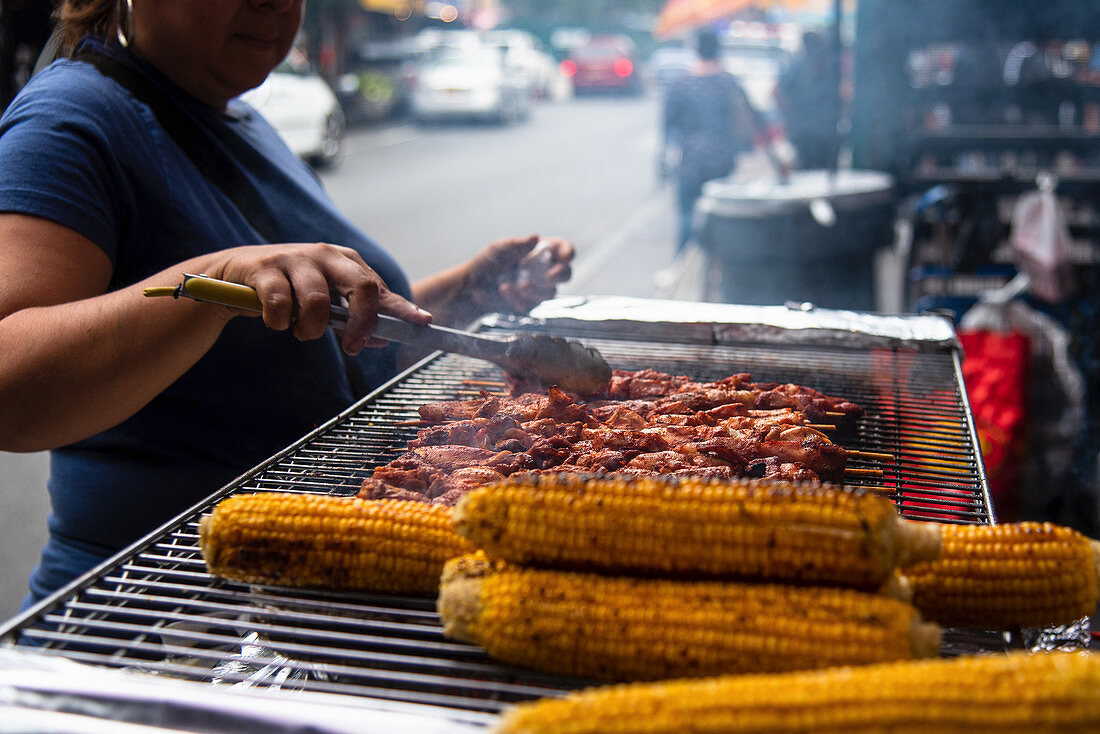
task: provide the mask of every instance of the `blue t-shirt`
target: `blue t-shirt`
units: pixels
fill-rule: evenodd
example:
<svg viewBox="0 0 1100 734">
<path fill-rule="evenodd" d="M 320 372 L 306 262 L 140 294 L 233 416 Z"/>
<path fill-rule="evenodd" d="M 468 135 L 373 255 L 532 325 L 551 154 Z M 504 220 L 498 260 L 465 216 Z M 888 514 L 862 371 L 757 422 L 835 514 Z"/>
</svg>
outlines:
<svg viewBox="0 0 1100 734">
<path fill-rule="evenodd" d="M 236 318 L 201 360 L 133 417 L 97 435 L 51 452 L 49 490 L 52 503 L 49 544 L 31 580 L 32 594 L 38 598 L 170 519 L 347 407 L 362 387 L 376 385 L 394 373 L 394 350 L 367 350 L 347 364 L 331 331 L 316 341 L 299 342 L 288 332 L 271 332 L 257 318 Z M 124 287 L 190 257 L 228 247 L 265 241 L 222 193 L 203 176 L 157 123 L 150 109 L 89 64 L 67 59 L 57 61 L 30 80 L 0 119 L 0 211 L 37 215 L 71 228 L 100 246 L 114 264 L 110 290 Z M 395 292 L 410 297 L 408 281 L 393 259 L 340 214 L 312 171 L 285 146 L 272 127 L 248 105 L 236 99 L 222 112 L 190 98 L 150 67 L 120 48 L 84 41 L 155 80 L 212 136 L 236 133 L 276 164 L 277 174 L 249 175 L 269 206 L 284 242 L 330 242 L 355 248 Z"/>
</svg>

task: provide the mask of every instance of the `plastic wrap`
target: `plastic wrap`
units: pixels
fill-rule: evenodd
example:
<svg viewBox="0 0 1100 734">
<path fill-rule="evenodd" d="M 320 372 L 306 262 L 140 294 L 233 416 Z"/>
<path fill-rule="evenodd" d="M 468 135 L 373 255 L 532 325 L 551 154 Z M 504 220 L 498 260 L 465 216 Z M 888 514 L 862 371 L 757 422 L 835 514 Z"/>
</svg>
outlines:
<svg viewBox="0 0 1100 734">
<path fill-rule="evenodd" d="M 1030 276 L 1030 292 L 1048 303 L 1061 303 L 1071 295 L 1074 289 L 1072 274 L 1072 242 L 1069 229 L 1060 207 L 1052 184 L 1045 184 L 1039 190 L 1021 196 L 1013 212 L 1011 243 L 1014 258 L 1021 269 Z"/>
<path fill-rule="evenodd" d="M 1024 335 L 1030 348 L 1029 376 L 1026 387 L 1027 434 L 1025 438 L 1027 450 L 1021 454 L 1019 499 L 1021 513 L 1028 517 L 1039 513 L 1048 499 L 1042 496 L 1064 485 L 1075 461 L 1079 437 L 1084 430 L 1085 380 L 1070 357 L 1068 333 L 1052 318 L 1020 301 L 978 303 L 970 309 L 960 323 L 960 332 L 984 332 Z"/>
</svg>

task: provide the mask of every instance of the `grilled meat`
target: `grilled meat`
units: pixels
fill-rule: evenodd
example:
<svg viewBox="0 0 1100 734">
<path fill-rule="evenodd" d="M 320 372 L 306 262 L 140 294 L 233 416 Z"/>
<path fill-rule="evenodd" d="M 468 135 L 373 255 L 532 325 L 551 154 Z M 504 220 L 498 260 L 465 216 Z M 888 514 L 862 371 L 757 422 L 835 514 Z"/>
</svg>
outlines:
<svg viewBox="0 0 1100 734">
<path fill-rule="evenodd" d="M 479 399 L 424 405 L 419 414 L 430 425 L 419 432 L 398 459 L 374 470 L 372 477 L 364 482 L 361 497 L 407 497 L 417 493 L 424 501 L 451 504 L 467 490 L 513 474 L 544 471 L 574 471 L 637 474 L 692 474 L 727 477 L 746 476 L 808 481 L 840 481 L 847 461 L 846 452 L 811 424 L 848 419 L 863 413 L 858 405 L 796 384 L 754 383 L 746 372 L 707 383 L 650 370 L 632 372 L 616 370 L 604 394 L 589 399 L 551 387 L 543 394 L 496 395 L 483 391 Z"/>
</svg>

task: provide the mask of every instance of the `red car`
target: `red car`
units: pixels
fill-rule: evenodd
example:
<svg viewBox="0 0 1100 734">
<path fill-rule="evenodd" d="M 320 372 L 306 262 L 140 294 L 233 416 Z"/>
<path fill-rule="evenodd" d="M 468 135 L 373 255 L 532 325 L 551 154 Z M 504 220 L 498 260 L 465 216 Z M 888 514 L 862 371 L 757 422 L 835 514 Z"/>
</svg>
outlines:
<svg viewBox="0 0 1100 734">
<path fill-rule="evenodd" d="M 574 92 L 579 93 L 594 91 L 615 91 L 627 93 L 639 93 L 643 90 L 641 76 L 634 59 L 635 49 L 633 42 L 623 36 L 594 36 L 582 45 L 573 48 L 559 66 L 561 74 L 572 81 Z"/>
</svg>

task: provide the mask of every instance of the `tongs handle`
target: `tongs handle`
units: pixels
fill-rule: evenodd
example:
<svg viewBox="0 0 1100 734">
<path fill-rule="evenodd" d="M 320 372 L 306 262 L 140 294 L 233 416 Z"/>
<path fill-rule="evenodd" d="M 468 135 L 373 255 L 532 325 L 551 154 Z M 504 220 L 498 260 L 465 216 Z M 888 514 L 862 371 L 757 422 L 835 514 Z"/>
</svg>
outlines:
<svg viewBox="0 0 1100 734">
<path fill-rule="evenodd" d="M 196 300 L 212 302 L 245 310 L 257 312 L 262 312 L 262 304 L 255 289 L 249 286 L 220 280 L 200 275 L 184 275 L 184 281 L 178 286 L 183 292 L 179 295 L 186 295 Z"/>
<path fill-rule="evenodd" d="M 373 336 L 395 342 L 460 353 L 496 362 L 503 360 L 511 339 L 494 338 L 434 325 L 418 325 L 384 314 L 378 314 Z M 258 313 L 262 312 L 262 305 L 255 290 L 249 286 L 220 280 L 203 275 L 184 274 L 182 283 L 174 287 L 147 288 L 143 293 L 146 297 L 169 296 L 177 298 L 186 297 L 194 300 L 219 304 Z M 331 304 L 328 325 L 338 331 L 342 331 L 348 320 L 348 311 L 343 305 Z"/>
<path fill-rule="evenodd" d="M 548 384 L 557 384 L 563 389 L 591 394 L 608 383 L 611 377 L 611 369 L 599 353 L 576 342 L 557 337 L 521 335 L 501 339 L 433 325 L 417 325 L 383 314 L 377 314 L 377 322 L 372 334 L 380 339 L 466 355 L 493 362 L 510 374 L 535 377 Z M 215 303 L 255 312 L 262 312 L 262 305 L 255 290 L 248 286 L 214 279 L 207 276 L 185 274 L 183 282 L 179 286 L 146 288 L 143 294 L 148 297 L 167 296 Z M 330 307 L 329 325 L 340 331 L 348 321 L 348 310 L 337 303 Z"/>
<path fill-rule="evenodd" d="M 184 274 L 182 283 L 174 287 L 154 287 L 145 289 L 142 294 L 147 297 L 155 297 L 170 296 L 175 298 L 186 297 L 198 301 L 213 303 L 262 314 L 262 304 L 255 289 L 249 286 L 217 279 L 204 275 Z M 347 322 L 348 314 L 346 307 L 334 304 L 330 308 L 329 325 L 340 331 Z"/>
</svg>

